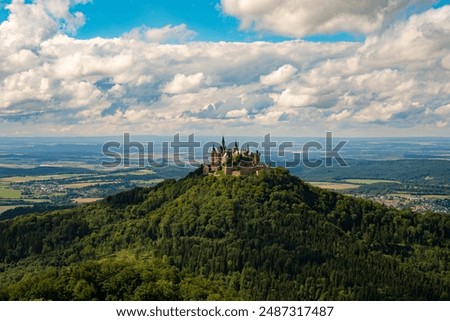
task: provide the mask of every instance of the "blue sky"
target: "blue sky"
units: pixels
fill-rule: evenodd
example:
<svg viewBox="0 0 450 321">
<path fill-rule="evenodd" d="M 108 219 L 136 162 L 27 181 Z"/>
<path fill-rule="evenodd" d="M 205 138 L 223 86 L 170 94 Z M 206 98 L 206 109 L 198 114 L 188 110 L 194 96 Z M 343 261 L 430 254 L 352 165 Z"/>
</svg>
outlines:
<svg viewBox="0 0 450 321">
<path fill-rule="evenodd" d="M 251 31 L 239 31 L 239 19 L 223 14 L 220 8 L 220 0 L 154 0 L 150 1 L 140 0 L 124 0 L 120 1 L 94 0 L 94 2 L 79 6 L 88 18 L 84 27 L 79 30 L 77 37 L 85 39 L 97 36 L 106 37 L 116 37 L 135 27 L 144 25 L 154 28 L 159 28 L 170 24 L 174 25 L 185 24 L 192 30 L 197 32 L 196 41 L 251 41 L 255 40 L 280 41 L 290 38 L 273 35 L 256 33 Z"/>
<path fill-rule="evenodd" d="M 267 0 L 261 1 L 239 0 L 92 0 L 64 0 L 0 1 L 0 135 L 30 136 L 87 135 L 119 135 L 124 132 L 166 134 L 175 132 L 211 135 L 231 131 L 244 136 L 271 133 L 280 135 L 323 136 L 324 131 L 334 131 L 336 136 L 450 136 L 450 0 L 374 0 L 370 1 L 350 0 Z"/>
<path fill-rule="evenodd" d="M 79 30 L 77 37 L 85 39 L 97 36 L 106 37 L 113 37 L 118 36 L 132 28 L 142 25 L 155 28 L 162 27 L 169 24 L 176 25 L 184 23 L 198 34 L 195 40 L 202 41 L 243 41 L 247 42 L 254 41 L 283 41 L 293 38 L 279 36 L 268 33 L 254 32 L 247 30 L 239 30 L 239 21 L 234 17 L 228 16 L 221 11 L 219 0 L 104 0 L 93 0 L 93 2 L 80 7 L 88 18 L 84 27 Z M 306 40 L 315 41 L 361 41 L 364 36 L 340 32 L 332 35 L 316 35 L 305 37 Z M 443 0 L 433 6 L 437 8 L 450 4 L 450 0 Z"/>
<path fill-rule="evenodd" d="M 149 27 L 158 28 L 170 24 L 174 25 L 185 24 L 199 35 L 194 40 L 203 41 L 243 41 L 247 42 L 254 41 L 282 41 L 293 38 L 279 36 L 268 33 L 254 32 L 247 30 L 239 30 L 239 20 L 223 13 L 220 7 L 220 0 L 113 0 L 92 0 L 94 2 L 79 6 L 88 18 L 84 27 L 79 30 L 77 37 L 84 39 L 97 36 L 106 37 L 113 37 L 118 36 L 132 28 L 144 25 Z M 338 32 L 330 35 L 313 35 L 304 38 L 311 41 L 362 41 L 363 35 Z M 437 8 L 450 3 L 450 0 L 443 0 L 433 6 Z"/>
<path fill-rule="evenodd" d="M 117 37 L 133 28 L 144 25 L 154 28 L 162 27 L 170 24 L 174 25 L 185 24 L 199 35 L 194 40 L 203 41 L 251 41 L 255 40 L 278 41 L 289 39 L 285 37 L 248 31 L 239 31 L 239 19 L 223 14 L 220 9 L 220 0 L 119 0 L 93 0 L 85 4 L 79 4 L 70 10 L 75 11 L 80 10 L 86 15 L 86 24 L 77 31 L 76 38 L 87 39 L 95 37 Z M 8 13 L 4 7 L 9 1 L 1 1 L 2 7 L 0 14 L 0 20 L 6 20 Z M 30 4 L 33 0 L 26 0 Z"/>
<path fill-rule="evenodd" d="M 133 0 L 112 1 L 104 0 L 96 0 L 93 4 L 82 5 L 83 11 L 88 18 L 85 26 L 79 31 L 78 36 L 82 38 L 90 38 L 94 36 L 112 37 L 120 35 L 133 28 L 143 25 L 154 28 L 158 28 L 170 24 L 174 25 L 187 24 L 189 28 L 199 33 L 198 40 L 210 41 L 225 40 L 242 40 L 242 34 L 237 31 L 238 25 L 237 19 L 231 17 L 227 17 L 220 13 L 218 6 L 219 1 L 201 0 L 184 1 L 182 0 L 166 0 L 155 1 Z"/>
</svg>

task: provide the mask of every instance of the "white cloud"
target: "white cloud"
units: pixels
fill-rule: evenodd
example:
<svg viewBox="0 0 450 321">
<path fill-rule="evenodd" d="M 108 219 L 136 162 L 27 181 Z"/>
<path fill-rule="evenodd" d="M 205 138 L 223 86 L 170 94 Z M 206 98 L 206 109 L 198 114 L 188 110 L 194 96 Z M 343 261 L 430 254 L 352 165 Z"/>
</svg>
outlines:
<svg viewBox="0 0 450 321">
<path fill-rule="evenodd" d="M 318 96 L 304 92 L 296 92 L 291 89 L 285 89 L 277 99 L 277 104 L 281 106 L 298 107 L 312 107 L 319 102 Z"/>
<path fill-rule="evenodd" d="M 328 1 L 306 0 L 301 1 L 293 0 L 262 0 L 258 1 L 246 0 L 221 0 L 222 8 L 225 13 L 236 17 L 241 20 L 241 28 L 246 29 L 252 28 L 258 31 L 265 31 L 286 36 L 299 37 L 315 34 L 334 34 L 340 32 L 346 32 L 367 34 L 376 31 L 402 12 L 412 8 L 423 8 L 432 3 L 437 2 L 432 0 L 384 0 L 372 1 L 350 0 L 338 0 Z"/>
<path fill-rule="evenodd" d="M 441 128 L 443 128 L 447 127 L 449 123 L 447 122 L 449 121 L 437 121 L 436 123 L 436 127 Z"/>
<path fill-rule="evenodd" d="M 33 70 L 29 70 L 18 73 L 12 74 L 7 77 L 3 80 L 3 86 L 1 87 L 2 93 L 0 96 L 0 110 L 5 109 L 13 105 L 22 101 L 33 100 L 41 101 L 45 102 L 51 99 L 52 95 L 50 84 L 51 80 L 44 78 L 37 72 Z"/>
<path fill-rule="evenodd" d="M 166 84 L 162 90 L 164 93 L 171 94 L 181 94 L 185 93 L 198 91 L 203 85 L 206 81 L 206 76 L 202 73 L 198 73 L 187 76 L 183 74 L 176 74 L 172 81 Z"/>
<path fill-rule="evenodd" d="M 53 18 L 60 21 L 60 26 L 65 32 L 74 33 L 85 23 L 85 18 L 84 14 L 80 12 L 76 12 L 72 13 L 70 10 L 71 7 L 78 4 L 84 4 L 91 1 L 89 0 L 39 0 L 35 3 L 42 5 L 50 14 Z"/>
<path fill-rule="evenodd" d="M 333 121 L 340 122 L 344 120 L 349 118 L 352 114 L 349 110 L 345 109 L 347 110 L 341 111 L 343 112 L 333 114 L 330 116 L 329 116 L 327 120 L 329 121 Z"/>
<path fill-rule="evenodd" d="M 450 104 L 448 104 L 443 106 L 442 106 L 436 109 L 436 111 L 435 111 L 437 115 L 444 116 L 450 116 Z"/>
<path fill-rule="evenodd" d="M 76 52 L 63 57 L 62 57 L 56 61 L 52 67 L 48 69 L 49 74 L 56 78 L 63 79 L 73 79 L 95 77 L 101 78 L 107 76 L 119 77 L 131 67 L 133 63 L 133 56 L 124 53 L 112 56 L 103 56 L 97 57 L 84 53 Z"/>
<path fill-rule="evenodd" d="M 22 49 L 6 57 L 6 59 L 0 62 L 0 67 L 2 71 L 11 72 L 24 71 L 29 69 L 39 63 L 39 57 L 35 53 L 30 50 L 26 49 Z"/>
<path fill-rule="evenodd" d="M 37 0 L 31 4 L 27 4 L 22 0 L 14 0 L 5 7 L 10 13 L 7 20 L 3 21 L 0 25 L 0 42 L 2 45 L 1 50 L 9 49 L 10 51 L 35 48 L 40 46 L 41 42 L 51 38 L 59 33 L 63 32 L 76 33 L 74 32 L 85 23 L 85 16 L 80 12 L 76 12 L 72 13 L 69 9 L 74 5 L 88 2 L 85 0 Z"/>
<path fill-rule="evenodd" d="M 449 55 L 445 57 L 444 57 L 441 62 L 443 67 L 448 70 L 450 70 L 450 55 Z"/>
<path fill-rule="evenodd" d="M 362 57 L 368 65 L 377 66 L 391 66 L 416 67 L 415 63 L 420 64 L 423 68 L 428 68 L 428 62 L 433 61 L 437 58 L 441 60 L 445 68 L 447 62 L 448 48 L 450 48 L 450 22 L 448 18 L 450 15 L 450 6 L 446 6 L 437 10 L 430 10 L 420 15 L 413 16 L 408 20 L 404 22 L 400 22 L 390 28 L 385 32 L 379 35 L 374 35 L 369 37 L 364 45 L 360 50 Z"/>
<path fill-rule="evenodd" d="M 367 107 L 365 107 L 360 111 L 354 115 L 353 120 L 363 123 L 367 123 L 379 121 L 385 122 L 388 121 L 397 113 L 407 110 L 408 106 L 405 106 L 402 102 L 390 103 L 383 103 L 375 102 Z"/>
<path fill-rule="evenodd" d="M 297 70 L 296 68 L 291 65 L 288 65 L 288 64 L 283 66 L 269 74 L 260 77 L 260 82 L 262 85 L 269 86 L 279 85 L 285 83 L 291 79 L 296 74 Z"/>
<path fill-rule="evenodd" d="M 11 51 L 39 46 L 42 41 L 50 38 L 58 33 L 59 26 L 55 20 L 50 16 L 41 3 L 33 4 L 26 4 L 22 1 L 16 0 L 5 7 L 11 12 L 8 18 L 0 24 L 0 34 L 1 52 Z"/>
<path fill-rule="evenodd" d="M 239 110 L 234 110 L 227 112 L 226 117 L 227 118 L 239 118 L 244 117 L 248 115 L 248 111 L 244 108 Z"/>
<path fill-rule="evenodd" d="M 184 43 L 193 39 L 194 39 L 197 33 L 191 30 L 184 24 L 174 26 L 170 25 L 160 28 L 150 28 L 145 26 L 138 28 L 133 29 L 129 32 L 124 35 L 125 38 L 140 40 L 155 43 Z"/>
</svg>

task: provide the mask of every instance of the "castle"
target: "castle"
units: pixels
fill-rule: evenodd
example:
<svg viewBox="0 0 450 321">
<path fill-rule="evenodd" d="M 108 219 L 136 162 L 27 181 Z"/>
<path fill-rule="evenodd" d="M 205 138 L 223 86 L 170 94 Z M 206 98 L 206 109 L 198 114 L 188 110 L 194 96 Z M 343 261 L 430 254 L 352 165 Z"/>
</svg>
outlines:
<svg viewBox="0 0 450 321">
<path fill-rule="evenodd" d="M 260 170 L 267 168 L 266 164 L 261 163 L 261 157 L 258 151 L 254 153 L 249 150 L 248 144 L 245 149 L 240 150 L 236 141 L 233 148 L 234 149 L 227 149 L 224 137 L 222 137 L 222 143 L 217 150 L 214 145 L 211 152 L 211 164 L 203 164 L 203 171 L 205 175 L 219 175 L 222 173 L 226 176 L 234 175 L 233 176 L 249 175 L 254 174 L 258 175 Z"/>
</svg>

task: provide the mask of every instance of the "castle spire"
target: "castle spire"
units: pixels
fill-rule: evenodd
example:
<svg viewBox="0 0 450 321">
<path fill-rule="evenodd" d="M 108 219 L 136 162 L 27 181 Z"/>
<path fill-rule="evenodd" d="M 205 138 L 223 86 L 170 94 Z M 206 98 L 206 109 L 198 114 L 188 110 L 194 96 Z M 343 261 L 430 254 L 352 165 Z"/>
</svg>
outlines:
<svg viewBox="0 0 450 321">
<path fill-rule="evenodd" d="M 222 147 L 225 152 L 226 150 L 226 148 L 224 136 L 222 136 Z"/>
</svg>

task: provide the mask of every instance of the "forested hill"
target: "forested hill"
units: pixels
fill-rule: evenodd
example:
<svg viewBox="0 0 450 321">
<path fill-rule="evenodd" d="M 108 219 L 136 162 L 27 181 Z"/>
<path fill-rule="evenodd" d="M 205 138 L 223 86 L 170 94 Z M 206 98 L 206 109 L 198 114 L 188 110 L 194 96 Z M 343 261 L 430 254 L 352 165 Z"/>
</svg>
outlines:
<svg viewBox="0 0 450 321">
<path fill-rule="evenodd" d="M 103 202 L 37 215 L 28 215 L 0 222 L 0 300 L 236 300 L 450 300 L 450 216 L 434 214 L 419 214 L 391 209 L 369 201 L 349 197 L 312 187 L 283 169 L 271 169 L 254 176 L 240 177 L 207 177 L 194 172 L 180 181 L 167 180 L 153 188 L 132 190 L 109 198 Z"/>
</svg>

